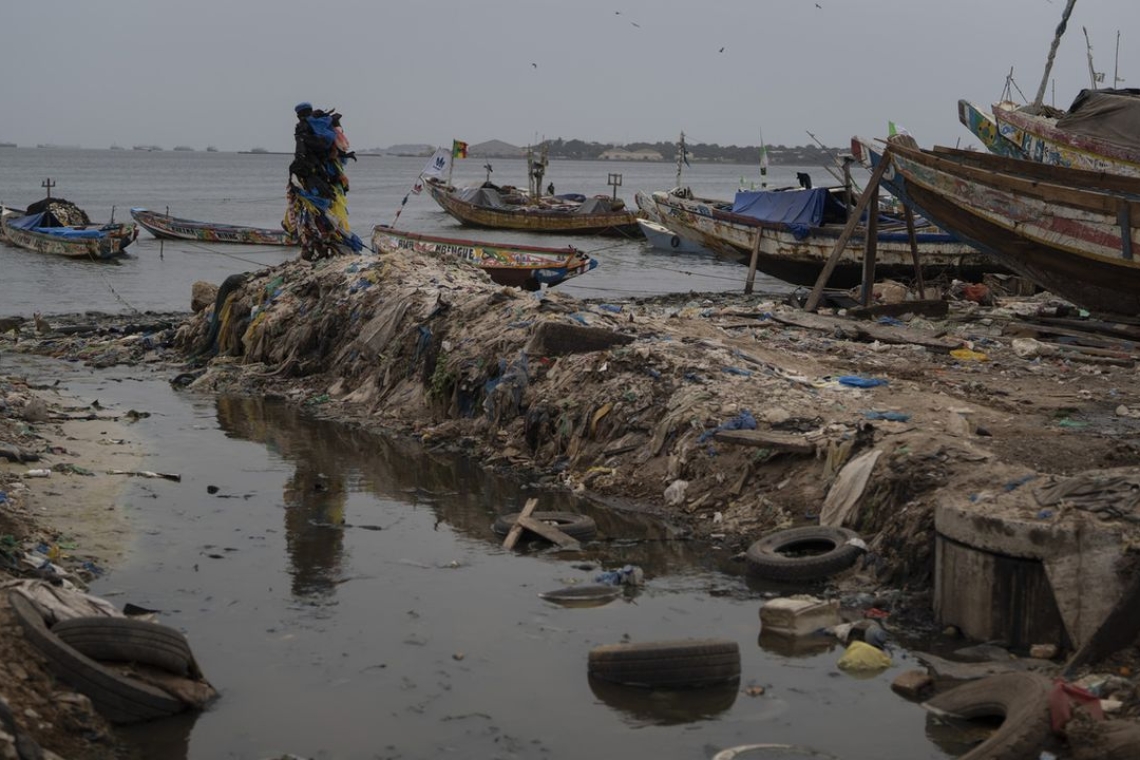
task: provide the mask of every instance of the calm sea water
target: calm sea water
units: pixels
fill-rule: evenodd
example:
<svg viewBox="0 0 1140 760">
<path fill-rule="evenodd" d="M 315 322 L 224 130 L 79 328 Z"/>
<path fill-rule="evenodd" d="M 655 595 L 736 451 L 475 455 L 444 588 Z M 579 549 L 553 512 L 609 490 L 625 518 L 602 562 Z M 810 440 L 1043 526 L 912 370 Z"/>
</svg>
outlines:
<svg viewBox="0 0 1140 760">
<path fill-rule="evenodd" d="M 56 183 L 51 194 L 77 203 L 96 221 L 129 219 L 129 208 L 140 206 L 190 219 L 277 228 L 282 217 L 289 155 L 159 151 L 0 148 L 0 203 L 21 208 L 43 197 L 45 180 Z M 128 258 L 115 265 L 66 260 L 1 245 L 0 314 L 59 313 L 93 310 L 115 313 L 188 310 L 191 286 L 198 279 L 219 283 L 230 274 L 262 268 L 297 256 L 296 249 L 159 241 L 142 231 Z M 559 290 L 581 297 L 621 298 L 684 292 L 741 291 L 747 269 L 715 258 L 654 250 L 645 241 L 587 237 L 561 237 L 466 230 L 439 209 L 428 195 L 408 195 L 425 162 L 423 158 L 365 156 L 347 166 L 351 185 L 348 201 L 352 228 L 367 241 L 375 224 L 396 222 L 403 198 L 409 198 L 397 220 L 401 229 L 474 238 L 552 245 L 574 244 L 599 259 L 601 265 L 589 274 L 560 286 Z M 606 180 L 611 172 L 623 175 L 617 195 L 634 207 L 634 192 L 666 189 L 676 184 L 676 165 L 665 163 L 554 160 L 545 176 L 560 192 L 613 193 Z M 759 183 L 759 170 L 753 166 L 696 164 L 685 170 L 684 181 L 701 195 L 730 198 L 742 182 Z M 493 182 L 526 185 L 526 165 L 523 159 L 491 159 Z M 820 185 L 828 176 L 822 167 L 772 167 L 768 178 L 771 186 L 794 185 L 796 172 L 809 171 Z M 457 184 L 476 184 L 485 180 L 484 159 L 457 160 L 453 180 Z M 755 290 L 786 290 L 788 286 L 760 275 Z"/>
</svg>

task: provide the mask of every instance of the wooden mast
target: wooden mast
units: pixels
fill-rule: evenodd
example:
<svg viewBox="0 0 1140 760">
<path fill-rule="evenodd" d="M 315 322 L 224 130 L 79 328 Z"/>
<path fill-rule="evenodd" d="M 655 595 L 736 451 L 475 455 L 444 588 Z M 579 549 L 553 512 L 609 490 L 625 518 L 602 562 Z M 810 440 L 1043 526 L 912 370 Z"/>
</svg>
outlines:
<svg viewBox="0 0 1140 760">
<path fill-rule="evenodd" d="M 1045 71 L 1034 102 L 1028 110 L 1032 113 L 1040 113 L 1043 103 L 1044 96 L 1054 59 L 1061 37 L 1064 33 L 1070 16 L 1076 0 L 1068 0 L 1060 22 L 1056 29 L 1055 34 L 1048 56 Z"/>
</svg>

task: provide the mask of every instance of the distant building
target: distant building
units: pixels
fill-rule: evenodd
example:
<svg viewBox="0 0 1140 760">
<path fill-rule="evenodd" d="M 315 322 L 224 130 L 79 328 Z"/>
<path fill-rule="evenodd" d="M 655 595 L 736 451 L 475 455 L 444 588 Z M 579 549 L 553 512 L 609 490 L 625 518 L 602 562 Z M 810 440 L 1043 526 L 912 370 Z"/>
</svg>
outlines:
<svg viewBox="0 0 1140 760">
<path fill-rule="evenodd" d="M 600 154 L 599 159 L 603 160 L 626 161 L 659 161 L 663 160 L 662 154 L 657 151 L 651 150 L 645 150 L 631 151 L 619 148 L 612 148 Z"/>
</svg>

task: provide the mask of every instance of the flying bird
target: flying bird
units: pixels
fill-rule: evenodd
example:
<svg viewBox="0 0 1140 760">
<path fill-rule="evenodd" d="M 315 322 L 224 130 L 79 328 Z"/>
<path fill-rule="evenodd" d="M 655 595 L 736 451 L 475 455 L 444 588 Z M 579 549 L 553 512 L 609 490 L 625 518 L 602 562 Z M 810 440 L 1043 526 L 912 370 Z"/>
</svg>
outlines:
<svg viewBox="0 0 1140 760">
<path fill-rule="evenodd" d="M 532 62 L 532 67 L 537 68 L 537 63 Z"/>
<path fill-rule="evenodd" d="M 815 3 L 815 7 L 821 9 L 822 9 L 822 7 L 819 3 Z"/>
<path fill-rule="evenodd" d="M 725 47 L 721 47 L 718 52 L 723 53 L 726 48 Z"/>
<path fill-rule="evenodd" d="M 631 22 L 631 24 L 635 27 L 640 28 L 640 25 L 635 22 Z"/>
</svg>

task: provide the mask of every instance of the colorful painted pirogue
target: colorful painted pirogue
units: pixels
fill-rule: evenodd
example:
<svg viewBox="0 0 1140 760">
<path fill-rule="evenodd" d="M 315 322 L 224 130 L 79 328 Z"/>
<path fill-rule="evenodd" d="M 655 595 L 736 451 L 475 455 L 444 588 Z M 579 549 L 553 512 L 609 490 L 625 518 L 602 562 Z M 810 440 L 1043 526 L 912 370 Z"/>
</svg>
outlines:
<svg viewBox="0 0 1140 760">
<path fill-rule="evenodd" d="M 155 212 L 145 208 L 137 207 L 130 210 L 132 218 L 145 229 L 157 238 L 189 240 L 214 243 L 231 243 L 288 246 L 297 244 L 296 240 L 282 229 L 261 228 L 204 222 L 185 219 Z"/>
<path fill-rule="evenodd" d="M 858 137 L 851 144 L 859 157 L 873 166 L 890 159 L 891 167 L 883 176 L 881 185 L 917 212 L 1043 288 L 1094 312 L 1134 317 L 1140 313 L 1140 261 L 1136 256 L 1140 243 L 1140 178 L 1054 166 L 1034 161 L 1010 159 L 986 153 L 940 148 L 920 151 L 909 138 L 891 138 L 886 147 Z"/>
<path fill-rule="evenodd" d="M 468 262 L 485 271 L 493 281 L 501 285 L 517 287 L 530 291 L 538 291 L 542 285 L 552 286 L 589 271 L 597 266 L 598 262 L 580 250 L 572 247 L 557 248 L 486 242 L 425 235 L 396 230 L 384 225 L 374 227 L 372 242 L 376 252 L 410 250 L 435 256 L 452 256 Z"/>
<path fill-rule="evenodd" d="M 7 207 L 0 209 L 0 239 L 14 246 L 38 252 L 73 258 L 99 260 L 116 258 L 125 254 L 125 249 L 137 238 L 138 230 L 134 223 L 93 224 L 85 212 L 74 204 L 61 198 L 47 198 L 31 205 L 24 213 Z"/>
</svg>

